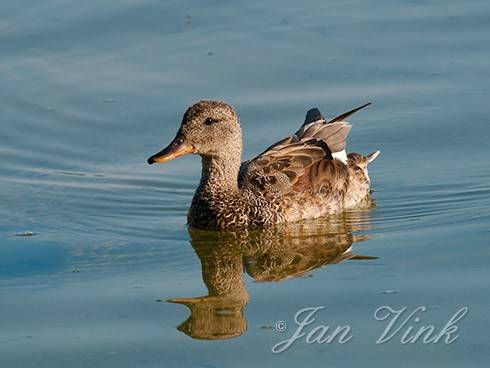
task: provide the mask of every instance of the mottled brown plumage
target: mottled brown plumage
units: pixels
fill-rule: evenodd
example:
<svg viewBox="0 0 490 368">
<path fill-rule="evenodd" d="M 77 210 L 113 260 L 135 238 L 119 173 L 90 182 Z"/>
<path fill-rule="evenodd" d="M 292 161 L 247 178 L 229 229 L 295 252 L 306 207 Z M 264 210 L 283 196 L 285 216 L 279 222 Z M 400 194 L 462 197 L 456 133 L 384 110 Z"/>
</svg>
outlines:
<svg viewBox="0 0 490 368">
<path fill-rule="evenodd" d="M 230 105 L 219 101 L 200 101 L 186 111 L 180 128 L 175 138 L 168 147 L 148 159 L 149 163 L 164 162 L 187 153 L 199 154 L 202 159 L 202 171 L 201 180 L 193 199 L 188 217 L 189 225 L 193 227 L 217 229 L 278 224 L 320 217 L 358 206 L 370 192 L 370 182 L 366 166 L 380 153 L 377 151 L 366 157 L 359 154 L 345 154 L 346 139 L 352 127 L 344 119 L 364 106 L 345 113 L 327 122 L 317 109 L 310 110 L 304 123 L 295 134 L 279 141 L 251 160 L 241 163 L 242 147 L 242 135 L 238 115 Z"/>
</svg>

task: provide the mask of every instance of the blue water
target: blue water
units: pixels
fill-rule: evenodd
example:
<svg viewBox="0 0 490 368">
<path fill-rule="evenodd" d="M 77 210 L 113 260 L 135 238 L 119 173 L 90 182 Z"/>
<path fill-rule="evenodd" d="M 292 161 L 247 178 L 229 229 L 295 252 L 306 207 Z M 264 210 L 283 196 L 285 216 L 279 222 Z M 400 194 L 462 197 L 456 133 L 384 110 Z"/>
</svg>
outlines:
<svg viewBox="0 0 490 368">
<path fill-rule="evenodd" d="M 487 367 L 488 363 L 490 220 L 489 117 L 490 63 L 490 4 L 485 1 L 303 1 L 265 2 L 105 0 L 97 1 L 1 1 L 0 7 L 0 348 L 1 367 L 286 367 L 309 366 Z M 201 98 L 226 100 L 237 108 L 242 121 L 247 159 L 298 128 L 307 109 L 317 105 L 326 116 L 333 116 L 370 100 L 374 104 L 351 118 L 350 150 L 365 153 L 379 149 L 383 153 L 370 168 L 376 206 L 371 210 L 268 232 L 205 235 L 187 231 L 186 213 L 200 174 L 200 160 L 189 156 L 167 164 L 148 167 L 145 159 L 172 140 L 186 107 Z M 453 344 L 400 344 L 400 336 L 380 346 L 375 343 L 386 324 L 373 319 L 375 309 L 386 304 L 394 308 L 427 306 L 419 324 L 434 324 L 439 330 L 458 309 L 468 306 L 468 313 L 458 324 L 458 338 Z M 303 339 L 281 354 L 272 354 L 271 347 L 295 332 L 294 315 L 300 308 L 324 306 L 314 325 L 351 325 L 355 337 L 346 344 L 306 344 Z M 198 302 L 188 323 L 189 308 L 165 300 L 209 295 Z M 342 254 L 359 254 L 377 259 L 343 260 Z M 273 329 L 277 320 L 288 323 L 285 333 Z"/>
</svg>

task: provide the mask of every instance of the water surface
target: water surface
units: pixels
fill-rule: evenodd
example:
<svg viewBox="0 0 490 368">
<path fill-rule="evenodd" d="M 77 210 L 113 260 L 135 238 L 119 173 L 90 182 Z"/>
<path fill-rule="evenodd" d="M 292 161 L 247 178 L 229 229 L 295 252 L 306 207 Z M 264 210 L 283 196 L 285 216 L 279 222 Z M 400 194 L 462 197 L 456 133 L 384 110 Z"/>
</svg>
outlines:
<svg viewBox="0 0 490 368">
<path fill-rule="evenodd" d="M 125 0 L 121 1 L 49 1 L 5 1 L 0 4 L 0 320 L 0 354 L 3 367 L 164 367 L 327 366 L 486 366 L 490 299 L 488 295 L 490 172 L 488 162 L 490 63 L 490 5 L 484 1 L 389 1 L 223 2 Z M 223 99 L 236 106 L 243 124 L 246 159 L 298 128 L 307 109 L 317 105 L 326 116 L 333 116 L 370 100 L 374 105 L 352 117 L 349 149 L 365 154 L 379 148 L 382 153 L 370 169 L 377 207 L 326 220 L 263 232 L 232 234 L 195 234 L 185 226 L 187 210 L 201 170 L 197 157 L 186 157 L 164 165 L 148 167 L 145 159 L 172 139 L 186 107 L 201 98 Z M 374 344 L 384 325 L 373 318 L 374 310 L 383 305 L 429 308 L 421 323 L 443 326 L 458 309 L 467 305 L 469 313 L 460 323 L 459 339 L 451 345 L 402 345 L 397 340 L 381 345 Z M 310 306 L 326 306 L 317 319 L 320 324 L 353 326 L 355 338 L 347 344 L 309 345 L 301 341 L 282 354 L 272 354 L 271 347 L 294 332 L 294 313 Z M 289 324 L 288 332 L 277 332 L 273 327 L 279 319 Z"/>
</svg>

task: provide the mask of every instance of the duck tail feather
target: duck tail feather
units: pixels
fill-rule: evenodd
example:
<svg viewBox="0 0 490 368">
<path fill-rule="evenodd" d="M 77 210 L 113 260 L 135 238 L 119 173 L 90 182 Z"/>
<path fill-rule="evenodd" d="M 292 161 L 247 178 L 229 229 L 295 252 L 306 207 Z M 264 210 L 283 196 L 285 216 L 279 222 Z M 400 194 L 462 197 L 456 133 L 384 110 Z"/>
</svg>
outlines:
<svg viewBox="0 0 490 368">
<path fill-rule="evenodd" d="M 370 164 L 372 162 L 379 156 L 380 152 L 379 150 L 378 150 L 371 153 L 366 156 L 367 162 L 367 164 Z"/>
</svg>

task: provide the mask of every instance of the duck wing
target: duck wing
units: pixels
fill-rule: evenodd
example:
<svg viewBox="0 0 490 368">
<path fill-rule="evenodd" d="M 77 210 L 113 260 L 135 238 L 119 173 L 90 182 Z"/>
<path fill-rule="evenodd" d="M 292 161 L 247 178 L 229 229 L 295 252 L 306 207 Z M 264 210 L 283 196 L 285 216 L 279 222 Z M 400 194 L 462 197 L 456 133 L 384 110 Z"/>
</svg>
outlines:
<svg viewBox="0 0 490 368">
<path fill-rule="evenodd" d="M 295 136 L 302 137 L 308 137 L 323 140 L 328 146 L 332 153 L 333 158 L 337 158 L 347 164 L 347 157 L 345 149 L 347 141 L 347 137 L 352 127 L 345 119 L 346 119 L 356 112 L 370 105 L 372 103 L 367 103 L 363 105 L 339 115 L 327 122 L 318 109 L 314 108 L 308 111 L 304 123 L 295 134 Z"/>
<path fill-rule="evenodd" d="M 287 137 L 269 148 L 265 151 L 250 161 L 244 162 L 241 166 L 239 178 L 239 186 L 243 188 L 255 189 L 260 191 L 265 194 L 270 193 L 277 193 L 284 194 L 290 192 L 295 184 L 312 164 L 323 159 L 332 159 L 331 153 L 328 147 L 323 141 L 315 139 L 298 140 L 293 137 Z"/>
<path fill-rule="evenodd" d="M 370 104 L 366 104 L 355 109 L 340 115 L 333 119 L 327 121 L 317 108 L 309 109 L 304 122 L 296 133 L 277 142 L 251 160 L 242 163 L 239 175 L 239 186 L 260 191 L 265 194 L 269 193 L 284 194 L 291 192 L 300 192 L 310 190 L 315 190 L 317 185 L 325 182 L 325 178 L 332 179 L 332 168 L 336 173 L 338 165 L 346 166 L 339 162 L 335 162 L 334 168 L 326 163 L 336 158 L 345 158 L 344 164 L 347 160 L 345 152 L 346 140 L 352 126 L 343 120 L 355 112 Z"/>
</svg>

